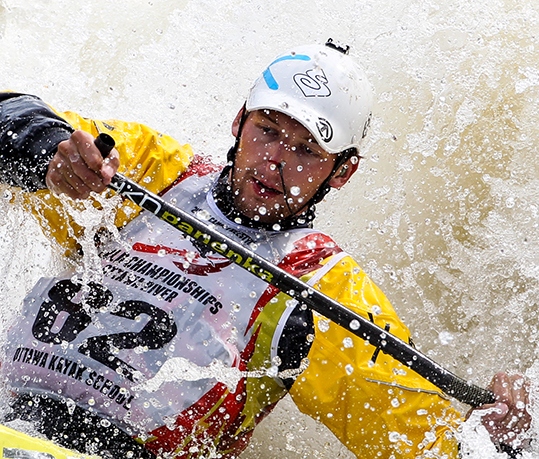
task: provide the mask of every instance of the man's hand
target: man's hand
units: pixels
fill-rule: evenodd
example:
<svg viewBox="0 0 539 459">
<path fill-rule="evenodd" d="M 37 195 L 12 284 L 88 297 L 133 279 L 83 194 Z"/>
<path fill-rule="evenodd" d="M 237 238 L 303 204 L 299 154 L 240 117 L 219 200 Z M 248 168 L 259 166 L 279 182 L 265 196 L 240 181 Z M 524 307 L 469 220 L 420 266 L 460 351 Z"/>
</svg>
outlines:
<svg viewBox="0 0 539 459">
<path fill-rule="evenodd" d="M 86 199 L 91 192 L 102 192 L 111 181 L 119 166 L 119 154 L 114 148 L 105 160 L 94 144 L 94 139 L 92 135 L 83 131 L 75 131 L 68 140 L 61 142 L 55 155 L 50 162 L 46 178 L 46 182 L 49 189 L 56 194 L 64 194 L 74 199 Z"/>
<path fill-rule="evenodd" d="M 517 435 L 527 431 L 531 423 L 531 417 L 526 408 L 528 404 L 528 384 L 522 375 L 509 375 L 505 373 L 497 373 L 493 378 L 488 388 L 496 395 L 497 399 L 494 404 L 485 405 L 475 410 L 481 410 L 489 408 L 494 408 L 491 413 L 482 416 L 482 422 L 489 433 L 494 443 L 501 445 L 518 446 L 513 443 Z"/>
</svg>

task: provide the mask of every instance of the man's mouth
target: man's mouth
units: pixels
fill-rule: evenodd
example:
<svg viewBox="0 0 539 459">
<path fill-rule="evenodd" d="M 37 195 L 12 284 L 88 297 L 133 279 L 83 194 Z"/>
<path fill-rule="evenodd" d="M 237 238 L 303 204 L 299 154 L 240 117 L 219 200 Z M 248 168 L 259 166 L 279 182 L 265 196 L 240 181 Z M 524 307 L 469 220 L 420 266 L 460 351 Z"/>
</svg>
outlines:
<svg viewBox="0 0 539 459">
<path fill-rule="evenodd" d="M 272 187 L 265 183 L 253 177 L 252 179 L 255 189 L 256 190 L 258 194 L 275 195 L 283 195 L 282 191 Z"/>
</svg>

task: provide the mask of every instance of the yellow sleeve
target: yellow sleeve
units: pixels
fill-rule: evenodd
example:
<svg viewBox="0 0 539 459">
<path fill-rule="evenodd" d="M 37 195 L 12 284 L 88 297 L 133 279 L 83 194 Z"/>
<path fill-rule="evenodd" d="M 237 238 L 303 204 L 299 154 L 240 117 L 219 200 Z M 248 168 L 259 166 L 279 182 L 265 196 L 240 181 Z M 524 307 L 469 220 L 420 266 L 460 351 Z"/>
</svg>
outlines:
<svg viewBox="0 0 539 459">
<path fill-rule="evenodd" d="M 115 120 L 99 121 L 84 118 L 74 112 L 55 112 L 70 123 L 73 128 L 88 132 L 95 136 L 102 132 L 106 132 L 115 139 L 117 149 L 120 155 L 120 167 L 119 171 L 138 183 L 142 183 L 146 188 L 155 193 L 161 192 L 173 183 L 187 168 L 193 156 L 192 148 L 188 145 L 181 145 L 171 137 L 160 133 L 142 124 Z M 75 224 L 67 214 L 59 200 L 47 190 L 42 190 L 29 197 L 30 203 L 34 213 L 38 218 L 46 234 L 54 238 L 69 251 L 75 249 L 77 237 L 81 234 L 81 227 Z M 129 201 L 125 200 L 116 215 L 115 221 L 116 227 L 121 227 L 134 218 L 140 212 L 140 208 Z"/>
<path fill-rule="evenodd" d="M 356 337 L 346 330 L 322 317 L 315 315 L 315 337 L 309 355 L 309 366 L 293 385 L 290 393 L 300 410 L 325 424 L 357 457 L 405 458 L 432 457 L 458 458 L 458 446 L 453 434 L 461 420 L 461 416 L 435 386 L 381 351 L 372 364 L 375 347 Z M 370 312 L 375 323 L 383 328 L 389 325 L 389 331 L 406 342 L 410 339 L 409 330 L 399 319 L 390 303 L 381 291 L 357 265 L 351 257 L 347 256 L 314 285 L 319 290 L 367 318 Z M 428 455 L 427 451 L 438 455 L 434 456 Z"/>
</svg>

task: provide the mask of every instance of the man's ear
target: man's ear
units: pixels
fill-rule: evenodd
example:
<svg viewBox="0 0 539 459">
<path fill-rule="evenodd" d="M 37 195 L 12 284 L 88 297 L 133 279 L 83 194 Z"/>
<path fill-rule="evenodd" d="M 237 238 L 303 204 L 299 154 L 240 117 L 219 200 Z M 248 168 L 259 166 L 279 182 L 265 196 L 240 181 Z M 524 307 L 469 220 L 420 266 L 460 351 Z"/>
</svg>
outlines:
<svg viewBox="0 0 539 459">
<path fill-rule="evenodd" d="M 331 179 L 328 183 L 330 187 L 338 189 L 345 185 L 352 176 L 356 171 L 358 167 L 359 163 L 357 155 L 353 161 L 351 157 L 343 163 L 335 173 Z"/>
<path fill-rule="evenodd" d="M 241 123 L 241 121 L 244 115 L 246 109 L 244 104 L 237 114 L 234 120 L 233 119 L 232 127 L 231 131 L 233 136 L 236 137 L 238 136 Z"/>
</svg>

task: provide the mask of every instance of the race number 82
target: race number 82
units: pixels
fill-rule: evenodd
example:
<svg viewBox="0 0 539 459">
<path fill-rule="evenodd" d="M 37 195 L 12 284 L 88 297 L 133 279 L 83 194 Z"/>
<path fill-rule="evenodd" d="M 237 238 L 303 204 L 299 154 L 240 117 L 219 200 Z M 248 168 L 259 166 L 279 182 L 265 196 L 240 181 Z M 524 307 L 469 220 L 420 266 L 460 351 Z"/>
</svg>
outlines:
<svg viewBox="0 0 539 459">
<path fill-rule="evenodd" d="M 132 382 L 137 382 L 137 370 L 117 356 L 118 350 L 140 348 L 146 350 L 154 350 L 162 348 L 173 339 L 177 332 L 177 327 L 172 317 L 168 313 L 149 303 L 137 300 L 130 300 L 118 304 L 110 314 L 131 320 L 135 320 L 143 314 L 148 316 L 149 320 L 139 332 L 127 332 L 96 336 L 88 338 L 78 346 L 77 350 L 117 372 L 123 375 Z M 42 342 L 57 345 L 75 340 L 79 333 L 88 327 L 92 321 L 91 313 L 97 313 L 110 305 L 113 299 L 112 293 L 103 286 L 93 282 L 89 282 L 84 301 L 77 303 L 72 301 L 82 288 L 82 284 L 77 284 L 69 280 L 60 280 L 48 291 L 48 298 L 41 304 L 32 328 L 33 337 Z M 59 329 L 55 331 L 55 324 L 61 312 L 67 316 Z"/>
</svg>

